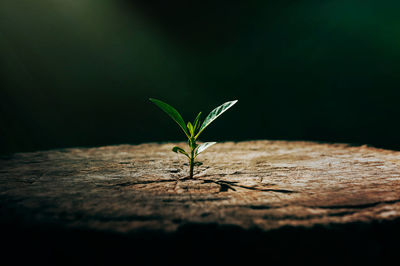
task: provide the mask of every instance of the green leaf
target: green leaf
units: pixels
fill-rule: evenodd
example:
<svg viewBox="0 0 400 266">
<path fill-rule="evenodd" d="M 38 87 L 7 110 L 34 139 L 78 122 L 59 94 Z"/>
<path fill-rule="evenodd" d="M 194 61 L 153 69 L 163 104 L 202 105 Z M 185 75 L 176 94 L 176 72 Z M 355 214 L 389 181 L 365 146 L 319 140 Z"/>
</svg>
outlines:
<svg viewBox="0 0 400 266">
<path fill-rule="evenodd" d="M 188 138 L 188 132 L 184 121 L 182 117 L 176 109 L 166 103 L 156 99 L 150 98 L 148 99 L 153 102 L 155 104 L 171 117 L 182 129 Z"/>
<path fill-rule="evenodd" d="M 194 130 L 193 126 L 189 121 L 187 124 L 187 128 L 190 133 L 191 136 L 195 135 L 194 134 Z"/>
<path fill-rule="evenodd" d="M 179 153 L 183 154 L 189 158 L 189 155 L 181 148 L 176 146 L 172 148 L 172 151 L 176 153 Z"/>
<path fill-rule="evenodd" d="M 200 125 L 200 119 L 202 112 L 199 112 L 199 113 L 194 121 L 193 127 L 195 132 L 197 129 Z"/>
<path fill-rule="evenodd" d="M 215 142 L 207 142 L 200 144 L 196 150 L 195 152 L 195 156 L 196 156 L 208 148 L 217 143 Z"/>
<path fill-rule="evenodd" d="M 205 128 L 223 113 L 231 107 L 238 101 L 236 100 L 232 101 L 230 101 L 223 104 L 216 108 L 212 111 L 209 114 L 205 119 L 203 123 L 200 128 L 200 129 L 195 138 L 197 138 Z"/>
</svg>

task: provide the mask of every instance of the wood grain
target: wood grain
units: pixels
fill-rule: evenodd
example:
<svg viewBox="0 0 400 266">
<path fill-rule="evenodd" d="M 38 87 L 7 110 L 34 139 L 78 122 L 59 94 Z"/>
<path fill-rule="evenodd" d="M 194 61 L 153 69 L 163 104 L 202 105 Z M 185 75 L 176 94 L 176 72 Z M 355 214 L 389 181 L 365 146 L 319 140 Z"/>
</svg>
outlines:
<svg viewBox="0 0 400 266">
<path fill-rule="evenodd" d="M 177 144 L 184 147 L 184 143 L 125 145 L 90 148 L 76 148 L 16 154 L 0 160 L 0 196 L 3 213 L 2 220 L 25 220 L 32 224 L 50 223 L 69 228 L 80 228 L 125 233 L 141 230 L 159 230 L 172 233 L 188 223 L 205 224 L 234 225 L 246 230 L 256 228 L 263 231 L 267 231 L 287 226 L 313 227 L 317 225 L 343 224 L 354 222 L 366 222 L 398 219 L 400 215 L 400 152 L 378 149 L 366 146 L 354 147 L 343 144 L 323 144 L 307 142 L 263 141 L 219 143 L 197 158 L 205 164 L 195 169 L 195 180 L 186 179 L 188 172 L 185 157 L 174 154 L 170 149 Z"/>
</svg>

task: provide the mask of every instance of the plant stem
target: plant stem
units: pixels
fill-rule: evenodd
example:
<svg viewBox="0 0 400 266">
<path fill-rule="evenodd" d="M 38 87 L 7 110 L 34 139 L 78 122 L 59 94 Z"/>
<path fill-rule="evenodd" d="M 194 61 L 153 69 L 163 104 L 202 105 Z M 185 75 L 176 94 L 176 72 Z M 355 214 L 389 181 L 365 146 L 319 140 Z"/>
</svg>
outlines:
<svg viewBox="0 0 400 266">
<path fill-rule="evenodd" d="M 190 174 L 189 178 L 192 179 L 193 177 L 193 171 L 194 165 L 194 161 L 193 156 L 190 160 Z"/>
<path fill-rule="evenodd" d="M 196 147 L 196 143 L 194 139 L 192 137 L 189 141 L 190 150 L 191 150 L 189 162 L 190 166 L 189 178 L 191 179 L 193 178 L 194 162 L 194 152 Z"/>
</svg>

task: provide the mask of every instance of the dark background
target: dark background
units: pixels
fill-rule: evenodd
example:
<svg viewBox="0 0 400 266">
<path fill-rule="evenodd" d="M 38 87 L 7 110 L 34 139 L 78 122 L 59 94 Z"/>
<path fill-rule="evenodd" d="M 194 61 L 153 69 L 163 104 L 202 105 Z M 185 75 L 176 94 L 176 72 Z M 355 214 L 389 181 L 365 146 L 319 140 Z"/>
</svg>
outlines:
<svg viewBox="0 0 400 266">
<path fill-rule="evenodd" d="M 308 140 L 364 144 L 400 150 L 398 138 L 400 134 L 399 116 L 400 50 L 400 1 L 354 0 L 242 1 L 82 0 L 78 1 L 32 0 L 1 0 L 0 5 L 0 153 L 67 147 L 182 140 L 185 138 L 178 126 L 147 99 L 153 97 L 166 101 L 177 108 L 185 119 L 193 120 L 198 111 L 206 113 L 225 101 L 238 99 L 239 103 L 206 130 L 202 137 L 208 141 L 262 139 Z"/>
</svg>

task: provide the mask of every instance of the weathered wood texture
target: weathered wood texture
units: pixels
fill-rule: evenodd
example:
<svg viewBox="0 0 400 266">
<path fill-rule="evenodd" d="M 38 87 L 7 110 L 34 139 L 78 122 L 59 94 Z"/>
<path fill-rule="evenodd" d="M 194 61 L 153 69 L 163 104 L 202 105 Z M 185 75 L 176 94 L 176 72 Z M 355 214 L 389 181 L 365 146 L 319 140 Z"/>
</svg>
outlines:
<svg viewBox="0 0 400 266">
<path fill-rule="evenodd" d="M 0 160 L 0 192 L 1 206 L 6 215 L 0 219 L 22 219 L 34 224 L 45 222 L 59 225 L 69 228 L 82 228 L 126 233 L 144 229 L 172 232 L 181 226 L 189 223 L 235 225 L 245 229 L 257 228 L 266 231 L 289 225 L 310 227 L 320 225 L 391 220 L 400 217 L 400 152 L 378 149 L 364 146 L 355 147 L 339 144 L 320 144 L 307 142 L 263 141 L 236 142 L 219 143 L 198 157 L 205 164 L 195 170 L 195 180 L 185 180 L 188 170 L 184 157 L 172 153 L 171 148 L 177 143 L 109 146 L 96 148 L 80 148 L 16 154 Z"/>
</svg>

